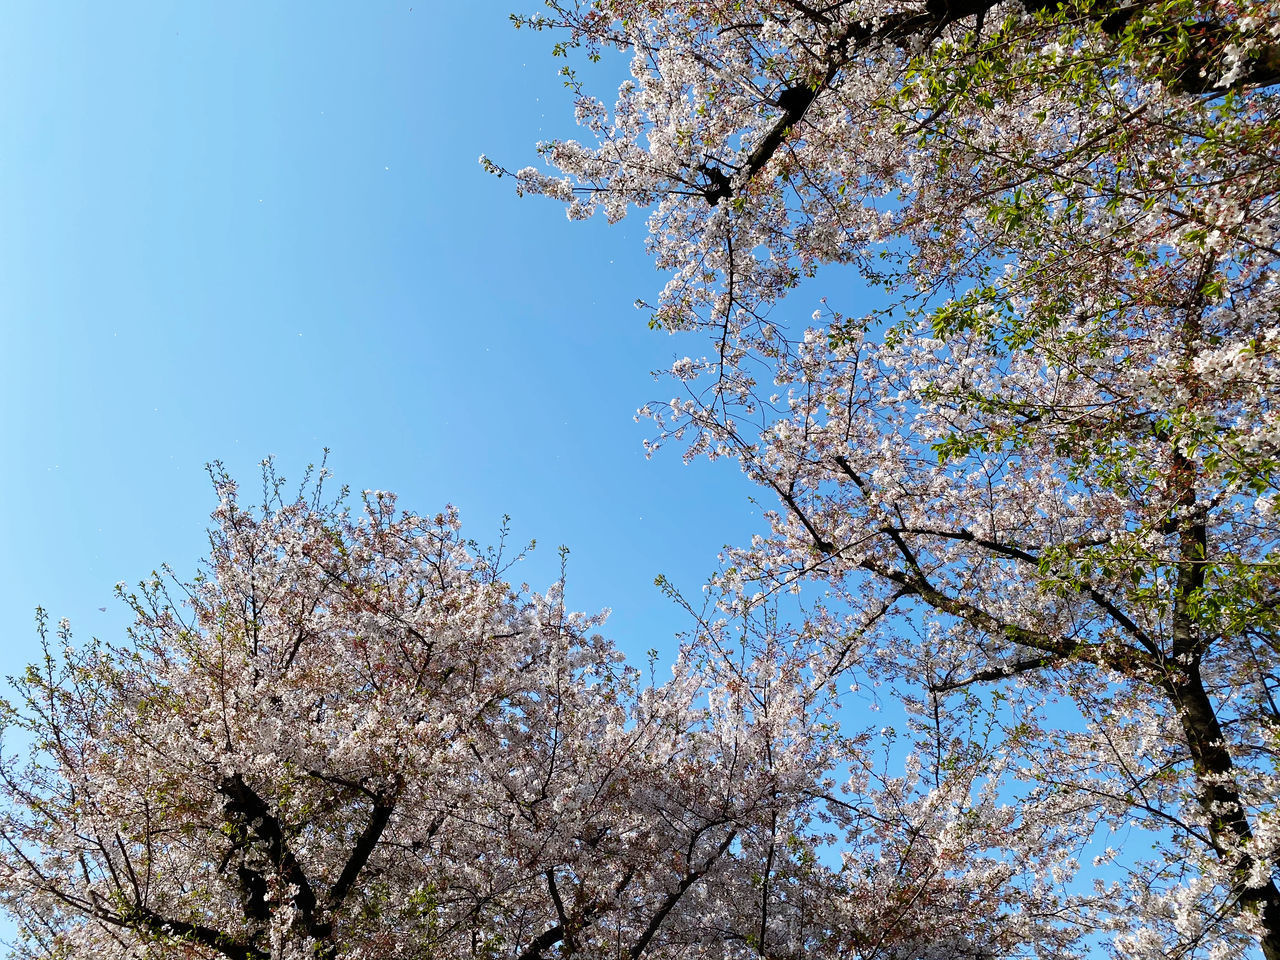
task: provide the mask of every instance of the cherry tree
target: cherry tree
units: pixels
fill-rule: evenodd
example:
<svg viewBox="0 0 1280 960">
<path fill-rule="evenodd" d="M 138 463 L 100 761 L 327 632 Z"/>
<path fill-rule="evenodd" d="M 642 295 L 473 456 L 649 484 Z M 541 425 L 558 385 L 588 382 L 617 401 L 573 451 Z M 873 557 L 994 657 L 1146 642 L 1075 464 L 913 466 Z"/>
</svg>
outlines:
<svg viewBox="0 0 1280 960">
<path fill-rule="evenodd" d="M 1113 929 L 1115 949 L 1134 956 L 1280 954 L 1277 812 L 1277 493 L 1280 429 L 1276 406 L 1280 7 L 1270 0 L 1044 0 L 875 3 L 784 0 L 557 1 L 517 25 L 554 32 L 587 143 L 561 139 L 539 148 L 552 170 L 514 171 L 520 191 L 563 199 L 572 218 L 650 208 L 650 250 L 672 277 L 651 309 L 651 325 L 708 334 L 706 353 L 675 362 L 673 399 L 645 407 L 662 441 L 684 441 L 687 456 L 731 457 L 779 500 L 765 532 L 728 556 L 724 587 L 747 597 L 824 584 L 810 617 L 812 645 L 835 652 L 829 670 L 850 664 L 899 681 L 918 716 L 945 715 L 992 686 L 1006 702 L 1007 791 L 1085 841 L 1099 830 L 1152 829 L 1156 851 L 1104 850 L 1128 876 L 1084 922 Z M 852 267 L 881 292 L 868 306 L 843 301 L 843 283 L 810 300 L 812 322 L 798 321 L 784 297 L 833 266 Z M 569 60 L 576 51 L 596 62 L 622 52 L 632 67 L 611 108 L 591 94 Z"/>
<path fill-rule="evenodd" d="M 46 657 L 14 682 L 0 764 L 0 895 L 21 926 L 20 957 L 397 957 L 748 956 L 979 957 L 1026 950 L 1062 956 L 1076 936 L 1058 917 L 1072 903 L 1053 886 L 1051 874 L 1072 852 L 996 800 L 987 784 L 993 760 L 973 753 L 903 779 L 876 766 L 865 733 L 841 732 L 832 684 L 805 650 L 757 614 L 701 622 L 665 682 L 645 681 L 598 632 L 602 618 L 566 612 L 561 583 L 541 595 L 503 580 L 512 560 L 464 541 L 452 510 L 429 518 L 399 511 L 391 494 L 366 492 L 361 511 L 321 499 L 322 483 L 289 500 L 268 466 L 262 506 L 242 507 L 234 481 L 215 468 L 218 498 L 207 561 L 189 582 L 165 571 L 122 595 L 136 614 L 128 643 L 73 643 L 68 625 L 39 620 Z M 1039 854 L 1014 858 L 982 846 L 995 828 L 1022 836 Z"/>
</svg>

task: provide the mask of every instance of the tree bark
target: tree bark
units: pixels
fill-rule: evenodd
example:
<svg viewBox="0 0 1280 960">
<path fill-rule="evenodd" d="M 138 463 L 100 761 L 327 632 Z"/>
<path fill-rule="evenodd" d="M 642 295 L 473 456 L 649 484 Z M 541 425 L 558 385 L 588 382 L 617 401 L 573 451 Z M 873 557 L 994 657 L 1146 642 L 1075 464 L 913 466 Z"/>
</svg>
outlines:
<svg viewBox="0 0 1280 960">
<path fill-rule="evenodd" d="M 1198 666 L 1189 666 L 1167 681 L 1166 690 L 1176 708 L 1192 759 L 1199 802 L 1208 819 L 1210 836 L 1216 853 L 1229 868 L 1233 878 L 1233 892 L 1241 906 L 1256 913 L 1261 925 L 1260 945 L 1266 960 L 1280 960 L 1280 891 L 1270 877 L 1261 887 L 1247 886 L 1248 877 L 1255 864 L 1255 858 L 1244 849 L 1254 836 L 1241 800 L 1232 759 L 1223 739 L 1223 732 L 1203 683 Z"/>
</svg>

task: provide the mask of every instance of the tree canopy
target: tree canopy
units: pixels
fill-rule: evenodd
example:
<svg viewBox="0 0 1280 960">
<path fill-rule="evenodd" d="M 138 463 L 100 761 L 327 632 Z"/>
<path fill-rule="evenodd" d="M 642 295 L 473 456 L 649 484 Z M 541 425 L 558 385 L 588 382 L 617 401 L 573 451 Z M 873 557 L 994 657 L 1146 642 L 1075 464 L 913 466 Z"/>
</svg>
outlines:
<svg viewBox="0 0 1280 960">
<path fill-rule="evenodd" d="M 1273 2 L 802 2 L 779 0 L 644 3 L 601 0 L 559 4 L 517 23 L 554 32 L 587 143 L 562 138 L 539 148 L 552 170 L 516 170 L 520 190 L 565 200 L 572 218 L 649 209 L 650 251 L 671 278 L 650 310 L 652 326 L 705 333 L 705 350 L 672 365 L 673 399 L 646 407 L 659 443 L 683 441 L 687 456 L 732 457 L 779 502 L 767 532 L 732 553 L 721 584 L 751 598 L 810 584 L 814 644 L 898 684 L 920 715 L 962 709 L 983 686 L 1007 699 L 1001 752 L 1016 769 L 1002 796 L 1088 844 L 1100 825 L 1119 832 L 1144 823 L 1156 837 L 1156 853 L 1107 851 L 1127 877 L 1080 921 L 1114 933 L 1114 949 L 1134 956 L 1280 954 L 1277 811 L 1277 455 L 1277 187 L 1280 183 L 1280 9 Z M 573 56 L 604 60 L 622 51 L 632 68 L 611 106 L 596 98 Z M 852 267 L 881 294 L 860 303 L 832 266 Z M 782 300 L 810 295 L 811 322 Z"/>
<path fill-rule="evenodd" d="M 1040 857 L 1012 860 L 991 838 L 1025 829 L 983 786 L 991 762 L 972 750 L 947 765 L 919 765 L 910 777 L 888 776 L 865 732 L 841 730 L 833 687 L 774 625 L 755 617 L 751 631 L 709 630 L 686 646 L 668 682 L 644 677 L 597 632 L 602 620 L 565 611 L 561 583 L 541 595 L 502 579 L 515 558 L 465 542 L 451 510 L 430 518 L 400 511 L 389 493 L 367 492 L 360 510 L 320 499 L 320 484 L 290 500 L 270 471 L 263 505 L 245 509 L 231 479 L 218 471 L 210 555 L 194 579 L 157 575 L 124 596 L 137 617 L 127 643 L 74 643 L 64 622 L 47 641 L 44 662 L 31 667 L 4 708 L 5 752 L 0 768 L 0 892 L 21 926 L 20 956 L 154 958 L 442 957 L 697 956 L 993 956 L 1024 944 L 1070 940 L 1037 887 L 1070 853 L 1047 836 Z"/>
</svg>

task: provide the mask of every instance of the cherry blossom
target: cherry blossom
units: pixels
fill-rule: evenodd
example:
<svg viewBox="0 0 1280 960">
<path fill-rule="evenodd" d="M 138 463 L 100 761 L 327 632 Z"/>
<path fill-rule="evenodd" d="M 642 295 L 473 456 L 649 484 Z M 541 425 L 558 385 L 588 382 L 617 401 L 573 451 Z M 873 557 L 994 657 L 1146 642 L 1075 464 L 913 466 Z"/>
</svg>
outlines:
<svg viewBox="0 0 1280 960">
<path fill-rule="evenodd" d="M 1059 956 L 1075 936 L 1057 920 L 1054 898 L 1027 893 L 1049 864 L 1070 859 L 1067 848 L 1038 829 L 1040 857 L 1013 859 L 983 844 L 996 828 L 1017 835 L 1029 828 L 984 787 L 991 761 L 972 752 L 901 778 L 878 768 L 862 731 L 842 731 L 835 685 L 777 626 L 752 614 L 697 623 L 665 682 L 642 676 L 600 634 L 602 619 L 565 610 L 562 581 L 540 595 L 504 580 L 515 558 L 465 542 L 452 509 L 430 517 L 400 511 L 392 494 L 368 490 L 357 505 L 322 499 L 322 481 L 289 500 L 269 463 L 262 506 L 243 507 L 235 482 L 217 468 L 209 557 L 190 581 L 163 570 L 122 596 L 136 616 L 127 640 L 75 643 L 68 624 L 39 621 L 46 657 L 13 683 L 0 764 L 0 894 L 22 926 L 18 956 L 195 958 L 596 957 L 987 956 L 1037 943 Z"/>
<path fill-rule="evenodd" d="M 818 588 L 809 643 L 838 653 L 836 666 L 894 681 L 917 712 L 969 710 L 978 690 L 999 692 L 1004 798 L 1018 797 L 1029 815 L 1088 844 L 1101 831 L 1148 830 L 1154 855 L 1132 848 L 1099 855 L 1128 878 L 1077 918 L 1129 956 L 1280 954 L 1276 764 L 1278 422 L 1277 277 L 1280 9 L 1274 2 L 867 2 L 586 0 L 558 3 L 520 25 L 555 33 L 586 141 L 556 140 L 539 147 L 550 173 L 532 167 L 515 175 L 522 191 L 570 199 L 572 217 L 648 209 L 651 253 L 670 278 L 650 309 L 651 325 L 706 337 L 666 375 L 674 396 L 641 409 L 657 426 L 651 448 L 679 441 L 689 457 L 731 458 L 778 499 L 765 531 L 727 556 L 723 587 L 746 598 Z M 631 75 L 607 108 L 570 63 L 573 56 L 630 59 Z M 832 267 L 852 268 L 883 293 L 868 310 Z"/>
</svg>

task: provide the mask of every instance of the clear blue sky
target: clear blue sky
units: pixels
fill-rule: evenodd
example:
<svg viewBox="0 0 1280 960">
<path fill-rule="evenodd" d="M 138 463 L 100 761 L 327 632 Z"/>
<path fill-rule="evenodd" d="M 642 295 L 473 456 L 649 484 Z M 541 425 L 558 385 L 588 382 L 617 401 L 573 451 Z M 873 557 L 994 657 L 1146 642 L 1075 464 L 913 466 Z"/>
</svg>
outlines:
<svg viewBox="0 0 1280 960">
<path fill-rule="evenodd" d="M 617 226 L 570 224 L 555 203 L 516 199 L 509 183 L 484 175 L 476 161 L 482 151 L 513 167 L 531 161 L 537 139 L 572 132 L 572 110 L 549 54 L 551 38 L 511 29 L 510 2 L 219 3 L 8 3 L 0 40 L 0 434 L 0 674 L 12 674 L 36 654 L 33 607 L 71 618 L 78 634 L 117 638 L 127 617 L 111 595 L 116 580 L 135 581 L 163 562 L 189 573 L 205 547 L 203 530 L 214 499 L 201 465 L 216 457 L 252 486 L 259 459 L 271 453 L 290 477 L 329 446 L 337 481 L 398 491 L 405 505 L 424 512 L 455 502 L 470 536 L 486 541 L 509 512 L 516 537 L 537 537 L 542 548 L 522 573 L 537 587 L 555 579 L 557 543 L 572 547 L 570 602 L 582 609 L 615 608 L 611 631 L 632 656 L 652 646 L 670 655 L 672 634 L 687 622 L 651 584 L 659 571 L 696 592 L 722 543 L 743 540 L 757 519 L 746 483 L 731 464 L 683 466 L 675 450 L 646 462 L 633 410 L 670 390 L 647 373 L 700 345 L 649 331 L 631 303 L 661 286 L 643 254 L 643 216 Z"/>
</svg>

